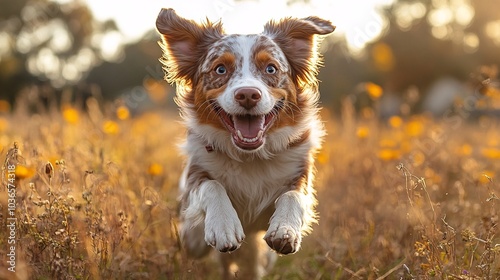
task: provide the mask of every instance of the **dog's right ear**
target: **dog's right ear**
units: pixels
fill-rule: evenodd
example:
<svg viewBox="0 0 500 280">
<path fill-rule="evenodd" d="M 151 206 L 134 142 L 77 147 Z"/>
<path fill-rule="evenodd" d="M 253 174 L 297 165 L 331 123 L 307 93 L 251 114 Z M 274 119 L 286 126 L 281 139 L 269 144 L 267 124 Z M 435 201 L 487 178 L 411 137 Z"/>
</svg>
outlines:
<svg viewBox="0 0 500 280">
<path fill-rule="evenodd" d="M 163 57 L 162 61 L 166 74 L 166 80 L 171 83 L 176 82 L 180 82 L 190 84 L 195 78 L 200 60 L 212 43 L 221 38 L 224 33 L 221 22 L 212 23 L 207 20 L 205 24 L 199 24 L 193 21 L 178 16 L 173 9 L 162 9 L 157 17 L 156 24 L 157 29 L 162 35 L 162 41 Z"/>
</svg>

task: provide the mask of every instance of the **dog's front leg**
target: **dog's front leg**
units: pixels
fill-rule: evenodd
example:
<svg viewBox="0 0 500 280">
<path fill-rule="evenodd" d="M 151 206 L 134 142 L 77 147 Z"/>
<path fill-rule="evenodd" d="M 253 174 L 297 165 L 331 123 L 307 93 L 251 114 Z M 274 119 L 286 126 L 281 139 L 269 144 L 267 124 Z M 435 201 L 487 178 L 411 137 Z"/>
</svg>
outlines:
<svg viewBox="0 0 500 280">
<path fill-rule="evenodd" d="M 198 188 L 190 191 L 189 196 L 189 206 L 184 210 L 185 222 L 197 220 L 196 216 L 204 216 L 204 238 L 206 243 L 212 246 L 221 252 L 229 252 L 238 249 L 245 236 L 243 230 L 241 223 L 234 208 L 233 207 L 224 187 L 218 182 L 214 180 L 206 180 L 201 183 Z M 190 231 L 189 226 L 182 231 Z M 187 232 L 185 236 L 190 236 Z"/>
<path fill-rule="evenodd" d="M 310 225 L 314 220 L 312 213 L 314 212 L 314 198 L 308 196 L 297 190 L 293 190 L 285 193 L 278 198 L 275 203 L 275 211 L 270 220 L 270 225 L 264 237 L 270 248 L 281 254 L 288 254 L 297 252 L 301 246 L 302 234 Z"/>
</svg>

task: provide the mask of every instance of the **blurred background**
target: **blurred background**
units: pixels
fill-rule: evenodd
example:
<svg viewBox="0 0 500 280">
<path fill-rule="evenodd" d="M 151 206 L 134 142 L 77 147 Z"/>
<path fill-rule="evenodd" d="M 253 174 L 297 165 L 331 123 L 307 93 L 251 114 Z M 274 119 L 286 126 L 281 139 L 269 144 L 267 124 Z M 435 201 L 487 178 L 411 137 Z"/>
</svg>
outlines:
<svg viewBox="0 0 500 280">
<path fill-rule="evenodd" d="M 44 110 L 40 104 L 50 105 L 51 100 L 73 102 L 82 105 L 90 97 L 126 105 L 133 114 L 154 107 L 174 108 L 172 100 L 174 89 L 162 80 L 163 74 L 158 59 L 162 55 L 158 46 L 159 36 L 154 28 L 157 14 L 162 7 L 172 7 L 182 16 L 200 21 L 206 18 L 215 21 L 222 19 L 227 32 L 258 33 L 267 20 L 280 17 L 317 15 L 331 20 L 338 29 L 325 40 L 322 49 L 326 65 L 321 71 L 322 105 L 338 113 L 343 101 L 347 96 L 357 109 L 367 108 L 365 114 L 373 114 L 370 108 L 376 108 L 375 113 L 381 117 L 427 111 L 438 116 L 445 114 L 449 108 L 471 96 L 480 95 L 490 98 L 478 110 L 494 113 L 500 107 L 497 74 L 500 61 L 500 13 L 496 7 L 500 7 L 500 0 L 425 0 L 417 1 L 395 0 L 345 1 L 325 0 L 286 0 L 274 1 L 252 0 L 137 1 L 1 0 L 0 21 L 0 111 L 12 111 L 17 99 L 23 98 L 33 104 L 32 110 Z"/>
<path fill-rule="evenodd" d="M 181 16 L 198 21 L 221 19 L 228 33 L 259 33 L 269 19 L 316 15 L 330 20 L 338 28 L 323 41 L 324 67 L 320 70 L 322 115 L 328 134 L 322 149 L 317 156 L 317 187 L 321 220 L 298 254 L 280 259 L 268 279 L 500 279 L 499 189 L 500 163 L 500 85 L 498 74 L 500 63 L 500 0 L 275 0 L 271 1 L 255 0 L 126 0 L 0 0 L 0 157 L 3 163 L 0 190 L 0 223 L 7 215 L 6 166 L 15 165 L 18 228 L 17 271 L 14 277 L 6 268 L 9 232 L 0 230 L 0 279 L 202 279 L 219 279 L 213 261 L 202 264 L 191 261 L 181 249 L 177 227 L 177 188 L 183 162 L 176 145 L 184 133 L 173 99 L 175 88 L 163 80 L 155 21 L 161 7 L 173 7 Z"/>
</svg>

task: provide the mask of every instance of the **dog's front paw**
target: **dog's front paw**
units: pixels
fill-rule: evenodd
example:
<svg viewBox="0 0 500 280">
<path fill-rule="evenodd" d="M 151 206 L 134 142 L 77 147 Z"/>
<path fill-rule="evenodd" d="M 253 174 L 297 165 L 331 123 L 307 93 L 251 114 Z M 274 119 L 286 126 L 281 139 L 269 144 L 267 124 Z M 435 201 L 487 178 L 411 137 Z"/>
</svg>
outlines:
<svg viewBox="0 0 500 280">
<path fill-rule="evenodd" d="M 295 229 L 291 226 L 282 224 L 275 225 L 271 224 L 264 238 L 268 246 L 280 254 L 289 254 L 297 252 L 299 250 L 301 242 L 301 234 L 299 230 Z"/>
<path fill-rule="evenodd" d="M 207 215 L 205 222 L 205 239 L 206 243 L 221 252 L 231 252 L 239 248 L 245 236 L 241 223 L 234 209 L 231 209 L 232 211 L 218 213 L 214 215 Z"/>
</svg>

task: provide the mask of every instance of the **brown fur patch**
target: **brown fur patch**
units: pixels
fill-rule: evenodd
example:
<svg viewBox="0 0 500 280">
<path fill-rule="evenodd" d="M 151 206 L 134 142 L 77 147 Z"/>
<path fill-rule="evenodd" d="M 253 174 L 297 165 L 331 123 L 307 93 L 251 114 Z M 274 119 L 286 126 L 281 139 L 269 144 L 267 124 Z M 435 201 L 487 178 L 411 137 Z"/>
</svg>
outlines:
<svg viewBox="0 0 500 280">
<path fill-rule="evenodd" d="M 227 84 L 222 85 L 220 88 L 216 88 L 207 90 L 204 90 L 204 85 L 199 83 L 194 90 L 195 94 L 194 106 L 198 121 L 202 124 L 208 124 L 214 127 L 221 129 L 226 129 L 219 118 L 218 113 L 214 109 L 209 101 L 214 99 L 220 95 L 226 90 Z"/>
<path fill-rule="evenodd" d="M 215 58 L 211 63 L 211 70 L 207 73 L 203 73 L 202 76 L 201 83 L 203 83 L 203 89 L 206 91 L 219 88 L 226 84 L 229 80 L 234 72 L 236 67 L 236 59 L 233 53 L 225 52 L 220 56 Z M 226 74 L 220 74 L 216 73 L 216 69 L 220 64 L 226 68 Z"/>
<path fill-rule="evenodd" d="M 187 181 L 185 185 L 189 187 L 189 190 L 187 192 L 183 193 L 183 195 L 181 199 L 181 211 L 185 209 L 184 208 L 188 206 L 188 200 L 190 192 L 200 187 L 200 186 L 204 181 L 208 180 L 212 180 L 210 174 L 203 169 L 197 165 L 193 164 L 188 167 Z"/>
</svg>

